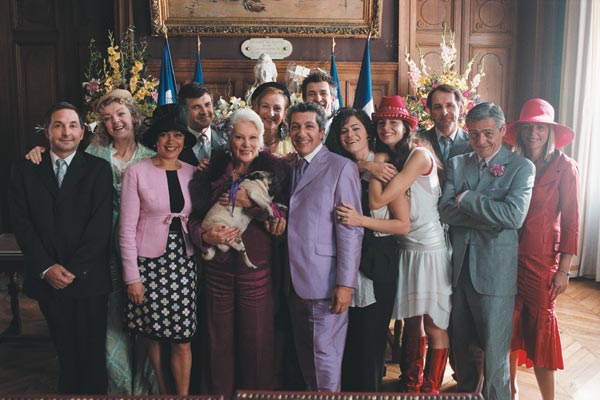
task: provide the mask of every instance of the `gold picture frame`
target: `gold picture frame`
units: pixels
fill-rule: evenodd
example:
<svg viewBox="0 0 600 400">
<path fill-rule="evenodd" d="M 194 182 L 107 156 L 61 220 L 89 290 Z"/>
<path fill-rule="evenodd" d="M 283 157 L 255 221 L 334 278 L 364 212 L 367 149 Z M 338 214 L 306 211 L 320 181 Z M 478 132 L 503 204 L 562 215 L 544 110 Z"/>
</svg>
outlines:
<svg viewBox="0 0 600 400">
<path fill-rule="evenodd" d="M 288 37 L 321 37 L 366 38 L 370 33 L 372 38 L 380 38 L 381 27 L 382 0 L 150 0 L 151 23 L 152 35 L 159 36 L 166 32 L 170 35 L 192 35 L 201 34 L 213 36 Z"/>
</svg>

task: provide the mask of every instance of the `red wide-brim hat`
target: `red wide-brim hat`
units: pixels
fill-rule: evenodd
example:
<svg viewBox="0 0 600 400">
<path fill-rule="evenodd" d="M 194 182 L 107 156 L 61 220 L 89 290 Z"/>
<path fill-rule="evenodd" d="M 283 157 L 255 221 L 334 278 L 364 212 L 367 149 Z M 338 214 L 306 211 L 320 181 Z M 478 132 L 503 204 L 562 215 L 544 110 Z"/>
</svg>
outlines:
<svg viewBox="0 0 600 400">
<path fill-rule="evenodd" d="M 561 148 L 571 143 L 574 138 L 574 131 L 570 128 L 564 125 L 554 122 L 554 109 L 550 103 L 542 99 L 534 98 L 527 101 L 524 105 L 521 111 L 519 120 L 507 123 L 506 128 L 506 133 L 504 137 L 505 142 L 513 146 L 517 143 L 518 128 L 520 124 L 542 124 L 551 125 L 554 129 L 554 139 L 556 148 Z"/>
<path fill-rule="evenodd" d="M 402 97 L 398 96 L 383 96 L 377 112 L 372 113 L 372 117 L 373 121 L 383 119 L 402 120 L 407 122 L 412 130 L 416 128 L 418 123 L 418 119 L 410 114 L 406 106 Z"/>
</svg>

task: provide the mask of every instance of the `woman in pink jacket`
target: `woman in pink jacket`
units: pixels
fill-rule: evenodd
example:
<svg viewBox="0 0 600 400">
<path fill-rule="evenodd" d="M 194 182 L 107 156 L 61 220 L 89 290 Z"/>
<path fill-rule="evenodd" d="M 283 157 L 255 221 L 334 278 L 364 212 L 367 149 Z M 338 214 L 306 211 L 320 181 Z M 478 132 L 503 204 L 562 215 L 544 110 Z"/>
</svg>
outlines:
<svg viewBox="0 0 600 400">
<path fill-rule="evenodd" d="M 167 392 L 164 374 L 161 368 L 160 342 L 171 342 L 171 366 L 177 394 L 188 395 L 191 364 L 190 342 L 196 331 L 196 267 L 193 255 L 193 247 L 189 239 L 186 226 L 191 207 L 188 185 L 196 168 L 177 160 L 183 148 L 193 146 L 197 139 L 188 131 L 186 107 L 176 104 L 157 107 L 151 119 L 147 120 L 149 127 L 142 139 L 143 144 L 156 150 L 156 156 L 130 166 L 124 174 L 121 194 L 119 239 L 123 266 L 123 278 L 127 288 L 128 301 L 126 313 L 127 325 L 131 332 L 150 338 L 150 357 L 156 373 L 161 395 Z"/>
</svg>

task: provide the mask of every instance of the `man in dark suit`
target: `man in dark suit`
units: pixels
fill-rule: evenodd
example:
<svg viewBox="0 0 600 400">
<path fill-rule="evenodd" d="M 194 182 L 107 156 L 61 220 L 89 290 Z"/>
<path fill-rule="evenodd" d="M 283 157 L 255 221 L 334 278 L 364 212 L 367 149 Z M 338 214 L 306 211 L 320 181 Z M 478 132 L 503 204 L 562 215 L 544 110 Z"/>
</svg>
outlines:
<svg viewBox="0 0 600 400">
<path fill-rule="evenodd" d="M 466 119 L 471 145 L 475 152 L 451 158 L 448 163 L 447 180 L 439 206 L 442 221 L 450 225 L 453 241 L 452 261 L 453 265 L 452 322 L 453 329 L 452 342 L 455 358 L 458 391 L 473 392 L 481 385 L 483 372 L 483 394 L 486 399 L 509 399 L 511 395 L 509 368 L 509 346 L 512 332 L 514 304 L 517 287 L 518 230 L 523 223 L 527 214 L 535 176 L 535 167 L 531 162 L 506 148 L 502 143 L 505 132 L 505 119 L 501 108 L 491 103 L 481 103 L 468 112 Z M 483 371 L 480 356 L 483 349 Z"/>
<path fill-rule="evenodd" d="M 197 166 L 202 160 L 210 158 L 214 151 L 218 151 L 225 150 L 227 146 L 227 134 L 216 129 L 212 124 L 214 114 L 213 107 L 213 100 L 209 89 L 199 83 L 193 82 L 182 86 L 178 95 L 178 101 L 188 106 L 188 129 L 197 137 L 197 143 L 193 147 L 184 149 L 179 156 L 180 160 L 192 165 Z"/>
<path fill-rule="evenodd" d="M 335 82 L 326 72 L 317 69 L 310 72 L 310 73 L 302 82 L 301 88 L 302 98 L 304 102 L 314 102 L 319 105 L 324 112 L 326 117 L 325 130 L 323 138 L 323 144 L 325 144 L 336 107 L 337 84 Z"/>
<path fill-rule="evenodd" d="M 448 159 L 460 154 L 464 154 L 472 151 L 467 133 L 459 127 L 459 117 L 463 110 L 463 97 L 461 92 L 456 88 L 446 84 L 442 84 L 430 91 L 427 98 L 427 106 L 434 124 L 433 128 L 421 134 L 421 137 L 429 141 L 435 152 L 439 160 L 446 166 Z"/>
<path fill-rule="evenodd" d="M 59 392 L 67 394 L 106 394 L 107 381 L 105 350 L 107 311 L 107 295 L 110 289 L 109 260 L 109 248 L 112 220 L 112 174 L 109 164 L 104 160 L 76 150 L 84 135 L 83 122 L 76 108 L 69 103 L 61 102 L 51 107 L 45 119 L 46 133 L 50 143 L 50 152 L 43 154 L 41 163 L 37 165 L 25 160 L 20 160 L 14 168 L 10 191 L 10 204 L 13 227 L 19 244 L 25 256 L 26 272 L 24 292 L 37 300 L 46 319 L 59 359 Z"/>
</svg>

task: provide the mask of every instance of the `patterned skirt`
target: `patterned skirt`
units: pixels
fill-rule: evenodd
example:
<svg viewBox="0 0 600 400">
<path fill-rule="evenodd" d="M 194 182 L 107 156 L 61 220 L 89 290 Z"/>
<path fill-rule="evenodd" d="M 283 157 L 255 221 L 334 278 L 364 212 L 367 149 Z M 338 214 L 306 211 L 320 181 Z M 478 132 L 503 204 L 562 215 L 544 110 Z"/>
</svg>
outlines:
<svg viewBox="0 0 600 400">
<path fill-rule="evenodd" d="M 166 250 L 164 254 L 156 258 L 150 258 L 138 257 L 138 264 L 145 291 L 143 304 L 138 305 L 128 302 L 126 312 L 127 327 L 133 332 L 157 340 L 165 340 L 171 342 L 191 342 L 196 330 L 196 291 L 197 277 L 195 261 L 193 256 L 187 256 L 182 234 L 170 232 L 168 237 Z"/>
</svg>

